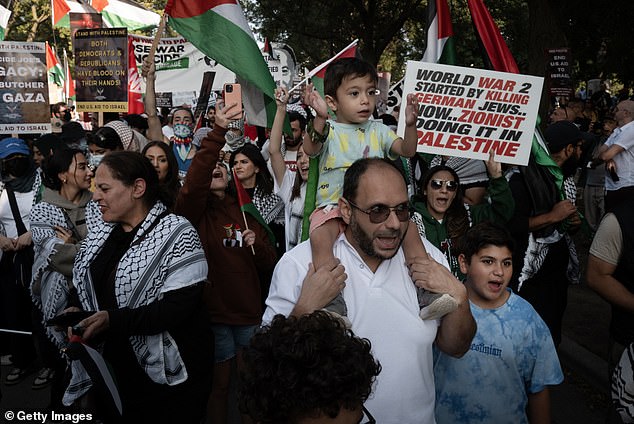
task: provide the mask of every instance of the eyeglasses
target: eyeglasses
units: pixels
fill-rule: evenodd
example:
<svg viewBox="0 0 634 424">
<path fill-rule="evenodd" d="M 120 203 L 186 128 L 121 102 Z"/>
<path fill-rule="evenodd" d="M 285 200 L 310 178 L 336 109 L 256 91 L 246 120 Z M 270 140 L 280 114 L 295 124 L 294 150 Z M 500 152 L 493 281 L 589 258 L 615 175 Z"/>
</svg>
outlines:
<svg viewBox="0 0 634 424">
<path fill-rule="evenodd" d="M 457 190 L 458 186 L 458 184 L 453 180 L 447 180 L 432 179 L 430 182 L 431 188 L 434 190 L 440 190 L 444 185 L 448 191 L 452 192 Z"/>
<path fill-rule="evenodd" d="M 378 224 L 382 223 L 387 220 L 391 212 L 394 211 L 397 217 L 400 222 L 405 222 L 409 220 L 411 215 L 411 210 L 409 204 L 406 202 L 393 207 L 386 206 L 381 204 L 373 206 L 366 210 L 363 209 L 348 199 L 348 203 L 354 208 L 368 215 L 371 223 Z"/>
<path fill-rule="evenodd" d="M 376 420 L 375 419 L 365 407 L 366 406 L 362 406 L 363 414 L 364 412 L 364 417 L 365 419 L 361 421 L 361 424 L 376 424 Z"/>
</svg>

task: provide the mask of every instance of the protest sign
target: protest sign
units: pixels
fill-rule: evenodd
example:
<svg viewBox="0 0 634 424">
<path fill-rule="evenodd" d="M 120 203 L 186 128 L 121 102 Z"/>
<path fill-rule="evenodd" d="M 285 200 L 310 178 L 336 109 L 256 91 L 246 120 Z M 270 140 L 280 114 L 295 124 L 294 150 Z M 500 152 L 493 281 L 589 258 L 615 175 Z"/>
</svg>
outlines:
<svg viewBox="0 0 634 424">
<path fill-rule="evenodd" d="M 0 43 L 0 133 L 4 134 L 19 133 L 45 133 L 51 131 L 49 101 L 47 80 L 46 51 L 45 43 L 33 42 L 13 42 L 5 41 Z"/>
<path fill-rule="evenodd" d="M 128 67 L 127 28 L 97 28 L 95 29 L 79 29 L 75 34 L 74 45 L 75 59 L 76 97 L 77 108 L 82 111 L 105 112 L 128 112 Z"/>
<path fill-rule="evenodd" d="M 184 96 L 196 98 L 196 93 L 200 91 L 205 72 L 215 72 L 212 90 L 221 91 L 225 82 L 235 82 L 235 74 L 205 55 L 182 37 L 176 38 L 161 38 L 155 55 L 156 77 L 155 90 L 158 96 L 162 96 L 163 100 L 167 100 L 171 98 L 180 98 Z M 152 37 L 130 35 L 138 68 L 141 69 L 143 60 L 148 56 L 153 41 Z M 179 106 L 178 99 L 169 105 L 162 103 L 168 107 Z M 145 91 L 145 86 L 143 82 L 143 91 Z M 174 93 L 168 95 L 164 93 Z"/>
<path fill-rule="evenodd" d="M 570 50 L 567 48 L 558 48 L 554 49 L 547 49 L 547 70 L 546 75 L 548 83 L 549 94 L 554 97 L 570 98 L 574 95 L 573 84 L 571 73 L 570 58 Z"/>
<path fill-rule="evenodd" d="M 543 78 L 539 77 L 421 62 L 408 61 L 403 94 L 404 100 L 408 93 L 414 93 L 419 101 L 417 116 L 418 152 L 487 160 L 490 148 L 494 149 L 497 161 L 524 166 L 528 163 L 543 82 Z M 403 103 L 400 112 L 398 134 L 404 134 L 405 124 L 405 107 Z"/>
<path fill-rule="evenodd" d="M 264 59 L 277 86 L 284 85 L 287 87 L 292 87 L 296 69 L 296 60 L 294 52 L 291 47 L 286 44 L 273 42 L 269 44 L 272 48 L 270 53 L 264 49 L 262 51 Z"/>
</svg>

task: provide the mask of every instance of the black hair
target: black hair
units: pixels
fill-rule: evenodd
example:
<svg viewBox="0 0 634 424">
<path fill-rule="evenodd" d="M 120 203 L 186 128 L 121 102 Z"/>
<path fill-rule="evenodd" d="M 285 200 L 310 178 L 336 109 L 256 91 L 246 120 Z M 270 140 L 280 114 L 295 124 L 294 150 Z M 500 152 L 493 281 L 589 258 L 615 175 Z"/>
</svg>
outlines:
<svg viewBox="0 0 634 424">
<path fill-rule="evenodd" d="M 125 150 L 120 137 L 116 131 L 112 128 L 108 127 L 102 127 L 93 134 L 88 134 L 87 139 L 88 144 L 92 144 L 96 145 L 101 148 L 106 149 L 113 151 L 120 150 Z"/>
<path fill-rule="evenodd" d="M 113 177 L 127 187 L 132 187 L 137 179 L 143 179 L 147 185 L 142 200 L 147 208 L 151 208 L 159 199 L 165 203 L 169 203 L 169 199 L 167 194 L 160 186 L 158 180 L 158 174 L 148 159 L 144 157 L 141 153 L 132 151 L 115 151 L 104 156 L 99 166 L 106 166 L 110 171 Z"/>
<path fill-rule="evenodd" d="M 242 154 L 251 160 L 256 167 L 258 167 L 259 171 L 256 175 L 256 186 L 265 194 L 270 194 L 273 192 L 274 182 L 273 178 L 269 172 L 266 160 L 263 157 L 259 148 L 253 144 L 247 143 L 242 146 L 231 153 L 229 165 L 232 170 L 236 159 L 235 158 L 237 154 Z"/>
<path fill-rule="evenodd" d="M 177 107 L 171 110 L 170 115 L 172 115 L 172 119 L 173 121 L 173 117 L 177 111 L 179 111 L 183 110 L 188 112 L 191 118 L 193 125 L 195 122 L 195 118 L 192 109 L 185 107 L 180 106 L 182 107 Z"/>
<path fill-rule="evenodd" d="M 356 161 L 347 169 L 344 175 L 343 190 L 342 195 L 345 199 L 355 201 L 360 179 L 371 167 L 385 167 L 393 169 L 400 175 L 403 177 L 403 181 L 405 185 L 405 178 L 402 172 L 389 160 L 382 158 L 364 158 Z"/>
<path fill-rule="evenodd" d="M 423 183 L 421 186 L 422 194 L 425 204 L 427 204 L 427 195 L 424 193 L 430 181 L 438 172 L 445 171 L 450 173 L 453 177 L 458 186 L 455 197 L 454 197 L 445 214 L 444 222 L 446 222 L 447 234 L 452 241 L 456 244 L 458 240 L 468 229 L 470 225 L 468 215 L 464 205 L 463 193 L 460 184 L 460 180 L 456 171 L 451 167 L 444 165 L 438 165 L 429 169 L 423 178 Z"/>
<path fill-rule="evenodd" d="M 305 117 L 301 114 L 298 112 L 294 111 L 290 111 L 289 110 L 288 115 L 289 122 L 299 121 L 299 125 L 302 132 L 306 130 L 307 121 Z"/>
<path fill-rule="evenodd" d="M 140 130 L 145 131 L 148 129 L 148 123 L 147 118 L 141 115 L 137 114 L 128 114 L 130 115 L 126 115 L 123 119 L 127 122 L 128 126 L 140 129 Z"/>
<path fill-rule="evenodd" d="M 45 159 L 42 167 L 43 171 L 43 184 L 52 190 L 59 191 L 62 186 L 62 182 L 59 178 L 58 174 L 68 171 L 76 155 L 79 154 L 85 155 L 83 151 L 79 149 L 67 148 L 62 148 L 55 150 L 51 156 Z M 74 171 L 76 173 L 76 167 Z"/>
<path fill-rule="evenodd" d="M 152 147 L 158 147 L 162 149 L 166 156 L 168 165 L 168 169 L 165 181 L 161 182 L 159 180 L 159 184 L 162 185 L 170 196 L 171 202 L 165 202 L 167 207 L 171 207 L 174 205 L 176 197 L 180 188 L 179 173 L 178 163 L 173 151 L 170 146 L 162 141 L 151 141 L 145 145 L 141 153 L 145 157 L 148 150 Z"/>
<path fill-rule="evenodd" d="M 467 263 L 470 263 L 473 255 L 478 253 L 482 249 L 488 246 L 507 247 L 512 254 L 514 250 L 514 242 L 508 230 L 500 224 L 489 221 L 483 221 L 468 230 L 460 242 L 460 251 L 465 257 Z"/>
<path fill-rule="evenodd" d="M 341 408 L 352 410 L 359 408 L 371 393 L 373 382 L 381 370 L 380 364 L 372 357 L 370 341 L 355 336 L 341 321 L 322 311 L 316 311 L 309 315 L 288 318 L 278 314 L 269 326 L 261 328 L 251 339 L 249 347 L 244 351 L 238 396 L 239 409 L 257 422 L 263 424 L 293 424 L 304 418 L 315 418 L 324 415 L 331 418 L 337 417 Z"/>
<path fill-rule="evenodd" d="M 342 83 L 344 79 L 354 77 L 362 77 L 369 76 L 376 83 L 378 83 L 378 75 L 376 70 L 373 65 L 363 60 L 356 58 L 343 58 L 335 61 L 329 65 L 326 71 L 324 82 L 324 94 L 332 97 L 336 99 L 336 92 L 338 88 Z"/>
</svg>

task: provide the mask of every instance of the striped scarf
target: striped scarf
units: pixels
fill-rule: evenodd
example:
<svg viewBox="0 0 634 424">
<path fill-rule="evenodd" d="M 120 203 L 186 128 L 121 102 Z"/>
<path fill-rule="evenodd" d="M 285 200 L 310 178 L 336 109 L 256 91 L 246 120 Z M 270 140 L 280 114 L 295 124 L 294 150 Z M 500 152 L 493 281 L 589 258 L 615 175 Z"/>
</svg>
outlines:
<svg viewBox="0 0 634 424">
<path fill-rule="evenodd" d="M 118 264 L 115 275 L 115 297 L 119 307 L 132 309 L 151 304 L 161 299 L 164 293 L 193 285 L 206 280 L 208 269 L 206 259 L 197 232 L 187 220 L 173 214 L 161 216 L 167 208 L 158 201 L 148 213 L 130 247 Z M 130 343 L 140 365 L 151 380 L 158 384 L 177 385 L 187 380 L 188 374 L 175 342 L 167 331 L 151 335 L 142 334 L 130 336 Z M 99 253 L 116 224 L 104 223 L 98 230 L 89 234 L 76 258 L 73 277 L 83 310 L 99 311 L 99 308 L 90 271 L 90 265 Z M 92 384 L 88 375 L 79 361 L 72 361 L 72 380 L 64 396 L 63 403 L 68 406 L 88 391 Z"/>
</svg>

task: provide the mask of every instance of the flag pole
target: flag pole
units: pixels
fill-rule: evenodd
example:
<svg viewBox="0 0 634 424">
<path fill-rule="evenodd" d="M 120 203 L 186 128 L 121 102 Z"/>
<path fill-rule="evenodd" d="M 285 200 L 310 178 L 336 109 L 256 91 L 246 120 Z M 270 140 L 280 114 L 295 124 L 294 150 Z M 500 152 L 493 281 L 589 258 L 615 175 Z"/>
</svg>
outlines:
<svg viewBox="0 0 634 424">
<path fill-rule="evenodd" d="M 243 211 L 241 211 L 245 225 L 245 229 L 248 230 L 249 230 L 248 224 L 246 219 L 245 212 Z M 255 246 L 251 245 L 252 254 L 255 255 L 254 247 Z"/>
<path fill-rule="evenodd" d="M 323 63 L 308 73 L 308 75 L 291 89 L 287 92 L 291 93 L 302 85 L 310 78 L 326 67 L 339 56 L 344 52 L 352 47 L 358 43 L 358 39 L 355 40 L 339 52 L 329 60 Z"/>
<path fill-rule="evenodd" d="M 163 33 L 165 29 L 167 19 L 167 15 L 164 13 L 161 18 L 160 22 L 149 53 L 148 56 L 150 63 L 154 63 L 155 53 Z"/>
<path fill-rule="evenodd" d="M 246 230 L 249 230 L 249 228 L 248 224 L 244 210 L 242 210 L 242 207 L 240 207 L 242 215 Z M 233 168 L 232 172 L 234 180 L 238 181 L 237 180 L 237 176 L 234 169 Z M 252 245 L 250 245 L 253 255 L 255 255 L 254 246 Z"/>
</svg>

